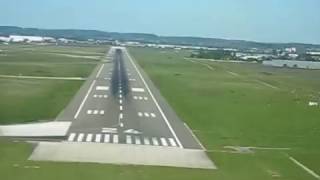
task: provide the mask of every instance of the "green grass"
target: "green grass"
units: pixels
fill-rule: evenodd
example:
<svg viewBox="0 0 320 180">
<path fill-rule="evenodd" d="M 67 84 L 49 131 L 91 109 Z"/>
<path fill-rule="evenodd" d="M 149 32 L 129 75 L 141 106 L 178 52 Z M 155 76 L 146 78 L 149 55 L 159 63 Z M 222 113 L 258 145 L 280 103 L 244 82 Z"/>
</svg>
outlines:
<svg viewBox="0 0 320 180">
<path fill-rule="evenodd" d="M 55 81 L 51 80 L 41 80 L 1 79 L 0 77 L 0 124 L 9 124 L 27 122 L 41 120 L 50 120 L 54 119 L 61 110 L 66 106 L 82 84 L 82 82 L 76 81 L 64 81 L 59 80 Z"/>
<path fill-rule="evenodd" d="M 1 54 L 6 56 L 0 56 L 0 74 L 5 75 L 45 76 L 58 77 L 88 77 L 94 68 L 107 51 L 107 47 L 103 46 L 97 47 L 49 46 L 19 45 L 10 45 L 8 46 L 0 45 Z M 24 79 L 4 78 L 0 78 L 0 124 L 10 124 L 43 120 L 53 120 L 61 110 L 66 106 L 84 81 L 45 80 Z M 100 59 L 95 60 L 84 58 L 79 58 L 60 56 L 46 52 L 61 52 L 64 54 L 79 54 L 87 56 L 99 56 Z"/>
<path fill-rule="evenodd" d="M 23 143 L 16 143 L 4 141 L 0 142 L 0 176 L 4 179 L 75 179 L 79 180 L 90 179 L 160 179 L 207 180 L 211 179 L 228 180 L 246 180 L 256 179 L 267 180 L 271 179 L 292 180 L 309 180 L 315 179 L 288 159 L 288 155 L 292 156 L 316 172 L 320 175 L 320 154 L 319 150 L 320 146 L 319 140 L 320 136 L 319 122 L 320 109 L 307 106 L 308 101 L 319 98 L 320 83 L 318 79 L 320 71 L 289 70 L 269 68 L 256 64 L 232 64 L 205 62 L 214 68 L 214 72 L 204 66 L 186 61 L 183 57 L 190 52 L 184 51 L 178 52 L 167 50 L 162 50 L 135 48 L 129 50 L 142 67 L 149 75 L 164 96 L 182 119 L 189 124 L 206 148 L 214 151 L 208 153 L 209 157 L 214 160 L 219 170 L 195 170 L 179 168 L 152 167 L 140 166 L 122 166 L 80 163 L 31 162 L 26 160 L 32 151 L 31 145 Z M 235 154 L 223 152 L 225 145 L 244 146 L 283 147 L 293 148 L 289 151 L 259 150 L 252 154 Z M 268 83 L 280 89 L 273 89 L 260 82 Z M 39 169 L 30 169 L 25 166 L 37 165 Z M 228 71 L 239 74 L 240 76 L 231 75 Z M 35 93 L 29 97 L 36 97 Z"/>
</svg>

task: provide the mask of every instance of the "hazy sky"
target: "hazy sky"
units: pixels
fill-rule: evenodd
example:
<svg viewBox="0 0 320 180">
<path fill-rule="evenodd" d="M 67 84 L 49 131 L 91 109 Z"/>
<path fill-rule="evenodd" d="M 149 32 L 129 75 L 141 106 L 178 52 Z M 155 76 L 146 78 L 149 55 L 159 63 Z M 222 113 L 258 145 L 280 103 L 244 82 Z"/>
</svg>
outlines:
<svg viewBox="0 0 320 180">
<path fill-rule="evenodd" d="M 69 28 L 92 29 L 121 32 L 137 32 L 154 33 L 162 35 L 197 36 L 208 37 L 251 40 L 267 42 L 299 42 L 316 43 L 320 44 L 320 0 L 0 0 L 1 9 L 0 12 L 0 25 L 11 25 L 27 27 L 50 28 Z"/>
</svg>

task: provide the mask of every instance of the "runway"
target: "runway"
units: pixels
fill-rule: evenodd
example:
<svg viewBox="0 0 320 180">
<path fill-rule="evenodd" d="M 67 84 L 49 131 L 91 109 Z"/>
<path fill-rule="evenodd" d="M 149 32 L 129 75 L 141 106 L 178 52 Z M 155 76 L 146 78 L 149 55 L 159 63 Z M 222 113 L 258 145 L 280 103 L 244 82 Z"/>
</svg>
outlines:
<svg viewBox="0 0 320 180">
<path fill-rule="evenodd" d="M 106 56 L 106 59 L 100 63 L 68 106 L 57 118 L 58 121 L 72 121 L 71 126 L 64 141 L 68 142 L 95 143 L 104 143 L 123 144 L 153 146 L 163 146 L 190 149 L 203 149 L 203 147 L 185 124 L 181 121 L 156 88 L 148 77 L 130 55 L 125 47 L 112 47 Z"/>
</svg>

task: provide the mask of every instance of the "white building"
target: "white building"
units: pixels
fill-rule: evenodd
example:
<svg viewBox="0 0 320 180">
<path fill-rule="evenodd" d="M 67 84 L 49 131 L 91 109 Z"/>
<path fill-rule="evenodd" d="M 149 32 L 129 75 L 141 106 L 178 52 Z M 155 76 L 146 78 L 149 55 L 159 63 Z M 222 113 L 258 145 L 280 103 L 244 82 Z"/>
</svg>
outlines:
<svg viewBox="0 0 320 180">
<path fill-rule="evenodd" d="M 306 61 L 288 60 L 271 60 L 269 61 L 263 61 L 263 65 L 277 67 L 286 67 L 293 68 L 310 69 L 320 69 L 320 62 Z"/>
</svg>

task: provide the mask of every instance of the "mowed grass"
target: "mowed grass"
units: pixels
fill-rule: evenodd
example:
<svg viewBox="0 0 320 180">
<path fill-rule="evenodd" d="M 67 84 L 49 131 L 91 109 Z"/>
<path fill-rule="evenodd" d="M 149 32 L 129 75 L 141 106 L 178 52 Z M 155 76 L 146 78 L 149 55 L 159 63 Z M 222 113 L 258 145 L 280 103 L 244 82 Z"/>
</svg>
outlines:
<svg viewBox="0 0 320 180">
<path fill-rule="evenodd" d="M 90 47 L 56 46 L 17 45 L 0 45 L 0 75 L 12 75 L 62 77 L 88 77 L 94 68 L 105 55 L 108 50 L 107 46 L 95 47 L 97 46 Z M 57 115 L 69 102 L 78 90 L 84 81 L 52 80 L 22 79 L 0 77 L 0 124 L 10 124 L 43 120 L 53 120 Z M 82 54 L 74 57 L 56 55 L 55 53 L 48 53 L 46 52 L 63 52 L 63 54 Z M 91 59 L 92 53 L 98 59 Z"/>
<path fill-rule="evenodd" d="M 131 179 L 136 180 L 159 179 L 207 180 L 211 179 L 228 180 L 248 180 L 255 179 L 268 180 L 274 179 L 297 180 L 309 180 L 315 179 L 288 159 L 288 155 L 292 156 L 316 172 L 320 174 L 319 163 L 319 121 L 319 109 L 306 106 L 307 102 L 319 93 L 319 82 L 315 79 L 319 75 L 319 71 L 284 71 L 279 69 L 265 68 L 258 65 L 246 65 L 211 63 L 207 63 L 215 69 L 213 71 L 204 66 L 187 61 L 183 57 L 190 52 L 177 52 L 169 50 L 161 50 L 136 48 L 129 50 L 142 67 L 149 75 L 164 96 L 182 119 L 189 124 L 204 145 L 209 150 L 208 155 L 218 165 L 219 170 L 205 170 L 161 167 L 105 165 L 99 164 L 77 163 L 34 162 L 26 160 L 32 151 L 32 145 L 23 143 L 15 143 L 2 140 L 0 144 L 0 176 L 4 179 L 73 179 L 77 180 L 94 179 Z M 224 151 L 226 145 L 241 146 L 284 147 L 292 148 L 290 151 L 268 150 L 260 150 L 250 154 L 229 153 Z M 276 89 L 269 87 L 264 82 L 277 87 Z M 230 72 L 240 74 L 234 76 Z"/>
<path fill-rule="evenodd" d="M 104 57 L 106 52 L 107 52 L 108 46 L 94 47 L 83 47 L 61 46 L 49 46 L 15 45 L 6 46 L 2 45 L 0 48 L 2 51 L 0 54 L 0 74 L 11 75 L 43 76 L 68 76 L 85 77 L 89 75 L 98 62 Z"/>
<path fill-rule="evenodd" d="M 77 91 L 79 89 L 83 82 L 79 81 L 49 80 L 13 79 L 6 79 L 0 78 L 0 124 L 7 124 L 22 123 L 34 121 L 46 120 L 46 121 L 54 119 L 62 109 L 66 106 Z"/>
</svg>

